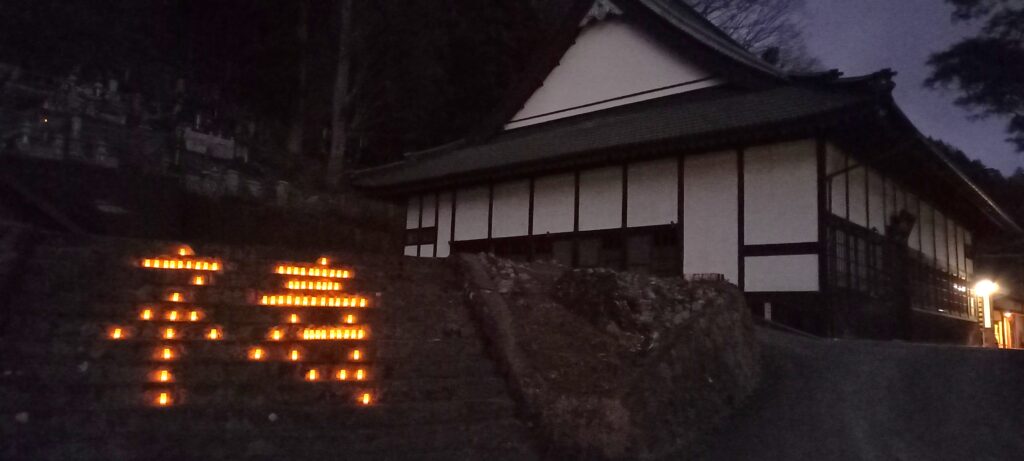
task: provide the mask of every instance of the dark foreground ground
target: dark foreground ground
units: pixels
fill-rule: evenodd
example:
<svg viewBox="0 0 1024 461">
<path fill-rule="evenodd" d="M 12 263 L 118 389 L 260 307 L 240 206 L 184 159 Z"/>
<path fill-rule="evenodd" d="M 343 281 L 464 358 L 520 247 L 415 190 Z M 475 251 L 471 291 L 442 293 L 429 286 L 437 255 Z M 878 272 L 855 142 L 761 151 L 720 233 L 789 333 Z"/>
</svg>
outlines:
<svg viewBox="0 0 1024 461">
<path fill-rule="evenodd" d="M 759 328 L 758 335 L 764 347 L 767 370 L 764 387 L 715 434 L 710 437 L 701 460 L 1024 460 L 1024 351 L 1013 351 L 887 342 L 812 339 Z"/>
</svg>

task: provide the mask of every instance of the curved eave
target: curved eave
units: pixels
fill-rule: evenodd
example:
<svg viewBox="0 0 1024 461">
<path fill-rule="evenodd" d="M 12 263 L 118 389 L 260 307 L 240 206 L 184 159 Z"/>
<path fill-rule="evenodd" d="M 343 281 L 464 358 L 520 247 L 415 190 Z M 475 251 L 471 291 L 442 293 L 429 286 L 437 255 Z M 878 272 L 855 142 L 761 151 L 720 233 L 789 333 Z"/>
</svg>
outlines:
<svg viewBox="0 0 1024 461">
<path fill-rule="evenodd" d="M 944 154 L 937 149 L 919 130 L 890 96 L 889 106 L 894 116 L 911 131 L 912 136 L 926 148 L 931 158 L 936 160 L 941 167 L 957 179 L 957 183 L 966 188 L 970 195 L 974 197 L 974 202 L 982 208 L 982 212 L 997 226 L 1009 234 L 1024 235 L 1024 231 L 1017 222 L 990 197 Z"/>
<path fill-rule="evenodd" d="M 510 179 L 537 174 L 546 174 L 627 161 L 639 161 L 663 157 L 670 154 L 681 155 L 702 153 L 718 149 L 736 148 L 741 145 L 785 140 L 817 135 L 827 129 L 855 119 L 861 120 L 869 118 L 875 113 L 873 104 L 864 104 L 858 107 L 847 107 L 827 113 L 783 121 L 702 133 L 697 135 L 671 138 L 639 143 L 624 143 L 597 150 L 567 152 L 540 160 L 440 175 L 420 180 L 398 183 L 375 183 L 364 178 L 407 166 L 409 162 L 394 163 L 371 169 L 363 170 L 358 173 L 365 180 L 356 182 L 357 187 L 386 196 L 393 196 L 439 189 L 472 185 L 484 182 Z"/>
</svg>

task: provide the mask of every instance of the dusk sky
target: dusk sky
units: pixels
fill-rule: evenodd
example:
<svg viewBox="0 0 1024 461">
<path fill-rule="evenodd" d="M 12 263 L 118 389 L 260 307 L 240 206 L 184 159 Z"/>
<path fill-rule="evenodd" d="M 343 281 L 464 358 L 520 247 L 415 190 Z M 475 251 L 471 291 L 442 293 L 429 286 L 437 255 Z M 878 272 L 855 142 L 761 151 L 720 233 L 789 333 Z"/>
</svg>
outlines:
<svg viewBox="0 0 1024 461">
<path fill-rule="evenodd" d="M 924 134 L 944 140 L 960 148 L 969 156 L 1008 173 L 1019 167 L 1024 167 L 1024 155 L 1015 153 L 1013 147 L 1005 141 L 1006 120 L 999 118 L 969 120 L 970 112 L 954 105 L 955 93 L 925 89 L 922 84 L 929 74 L 927 57 L 963 37 L 972 35 L 979 23 L 951 23 L 950 15 L 952 8 L 947 2 L 939 0 L 806 0 L 806 19 L 807 42 L 811 52 L 828 68 L 837 68 L 848 76 L 863 74 L 889 67 L 897 72 L 895 96 L 901 107 Z"/>
</svg>

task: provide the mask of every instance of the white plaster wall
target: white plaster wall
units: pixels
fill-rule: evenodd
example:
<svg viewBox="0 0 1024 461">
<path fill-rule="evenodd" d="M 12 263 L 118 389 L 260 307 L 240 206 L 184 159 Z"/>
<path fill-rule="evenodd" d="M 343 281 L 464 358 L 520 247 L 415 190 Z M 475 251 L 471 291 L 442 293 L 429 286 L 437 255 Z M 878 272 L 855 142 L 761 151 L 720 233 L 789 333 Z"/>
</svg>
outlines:
<svg viewBox="0 0 1024 461">
<path fill-rule="evenodd" d="M 574 174 L 569 173 L 542 177 L 535 179 L 534 194 L 534 235 L 549 233 L 572 232 L 574 224 L 575 183 Z"/>
<path fill-rule="evenodd" d="M 683 263 L 684 273 L 721 273 L 732 283 L 738 283 L 738 193 L 737 160 L 735 151 L 685 157 L 683 185 L 684 190 L 683 241 L 684 254 Z"/>
<path fill-rule="evenodd" d="M 897 183 L 891 182 L 894 192 L 895 208 L 893 209 L 902 211 L 903 210 L 910 212 L 911 209 L 908 200 L 908 194 L 902 185 Z"/>
<path fill-rule="evenodd" d="M 973 278 L 974 274 L 974 266 L 973 259 L 969 258 L 965 258 L 965 266 L 967 271 L 968 279 Z M 973 238 L 972 233 L 964 229 L 964 241 L 966 246 L 972 246 Z"/>
<path fill-rule="evenodd" d="M 934 225 L 937 266 L 940 269 L 949 270 L 949 252 L 947 246 L 948 241 L 946 217 L 941 212 L 935 211 Z"/>
<path fill-rule="evenodd" d="M 922 218 L 920 208 L 920 201 L 916 196 L 908 192 L 905 195 L 907 202 L 906 210 L 916 217 L 914 226 L 912 229 L 909 239 L 909 247 L 915 250 L 921 250 L 921 225 Z"/>
<path fill-rule="evenodd" d="M 476 188 L 462 189 L 458 190 L 456 196 L 456 212 L 455 241 L 482 239 L 487 238 L 489 202 L 489 187 L 474 187 Z"/>
<path fill-rule="evenodd" d="M 932 207 L 923 201 L 921 203 L 921 215 L 920 220 L 921 226 L 921 250 L 930 261 L 934 260 L 935 254 L 934 237 L 935 233 L 934 218 L 934 211 Z"/>
<path fill-rule="evenodd" d="M 957 228 L 957 240 L 956 245 L 959 271 L 961 276 L 967 276 L 967 269 L 964 243 L 966 238 L 964 229 L 958 225 Z"/>
<path fill-rule="evenodd" d="M 449 241 L 451 238 L 451 208 L 452 192 L 441 192 L 439 200 L 438 218 L 437 257 L 447 257 L 450 253 L 450 246 Z"/>
<path fill-rule="evenodd" d="M 494 191 L 492 225 L 492 236 L 496 238 L 528 235 L 529 211 L 529 180 L 520 180 L 495 184 Z"/>
<path fill-rule="evenodd" d="M 846 202 L 846 194 L 847 174 L 837 174 L 831 177 L 830 184 L 830 197 L 831 205 L 830 210 L 834 215 L 846 218 L 847 213 Z M 838 172 L 846 168 L 847 156 L 832 145 L 827 145 L 826 170 L 828 175 Z"/>
<path fill-rule="evenodd" d="M 873 169 L 868 169 L 868 227 L 877 230 L 879 234 L 885 235 L 886 211 L 886 207 L 883 180 L 881 175 Z"/>
<path fill-rule="evenodd" d="M 630 164 L 628 168 L 627 215 L 627 224 L 631 227 L 668 224 L 678 221 L 678 160 L 673 158 L 661 160 Z"/>
<path fill-rule="evenodd" d="M 864 166 L 853 168 L 847 173 L 849 185 L 848 189 L 849 199 L 849 221 L 862 226 L 867 226 L 867 201 L 866 178 L 866 171 Z M 851 166 L 857 160 L 851 159 Z"/>
<path fill-rule="evenodd" d="M 415 229 L 419 227 L 420 205 L 420 196 L 412 196 L 408 198 L 407 209 L 406 229 Z"/>
<path fill-rule="evenodd" d="M 818 240 L 817 197 L 817 164 L 814 140 L 800 141 L 748 148 L 744 153 L 744 238 L 746 244 L 768 244 L 810 242 Z"/>
<path fill-rule="evenodd" d="M 690 82 L 709 77 L 709 73 L 693 62 L 657 41 L 646 32 L 628 23 L 613 18 L 595 23 L 584 29 L 545 80 L 506 127 L 510 129 L 647 99 L 708 87 L 720 83 L 716 81 L 703 81 L 629 99 L 608 102 L 604 104 L 522 121 L 527 118 L 674 85 Z"/>
<path fill-rule="evenodd" d="M 905 195 L 901 185 L 895 182 L 887 179 L 885 186 L 886 190 L 885 191 L 887 203 L 887 212 L 886 219 L 889 220 L 894 215 L 898 213 L 902 210 L 906 209 L 906 204 Z"/>
<path fill-rule="evenodd" d="M 433 227 L 435 223 L 436 194 L 425 194 L 423 197 L 423 202 L 422 227 Z"/>
<path fill-rule="evenodd" d="M 622 227 L 622 167 L 614 166 L 583 171 L 580 175 L 579 200 L 579 230 L 583 231 L 616 228 Z"/>
<path fill-rule="evenodd" d="M 818 255 L 787 255 L 780 256 L 746 257 L 744 274 L 745 278 L 744 288 L 745 292 L 807 292 L 819 290 Z"/>
</svg>

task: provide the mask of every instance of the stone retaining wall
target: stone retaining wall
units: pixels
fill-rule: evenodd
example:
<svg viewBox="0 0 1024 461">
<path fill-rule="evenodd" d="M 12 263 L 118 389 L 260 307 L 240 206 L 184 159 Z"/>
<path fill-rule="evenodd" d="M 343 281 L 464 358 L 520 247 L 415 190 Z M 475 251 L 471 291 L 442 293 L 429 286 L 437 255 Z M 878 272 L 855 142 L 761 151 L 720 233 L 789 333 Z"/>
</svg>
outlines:
<svg viewBox="0 0 1024 461">
<path fill-rule="evenodd" d="M 751 320 L 739 289 L 721 282 L 684 282 L 600 269 L 573 270 L 550 264 L 519 264 L 483 255 L 460 255 L 460 264 L 466 277 L 466 291 L 514 393 L 529 412 L 553 453 L 564 456 L 610 459 L 658 458 L 663 456 L 689 454 L 702 434 L 714 427 L 756 388 L 761 376 L 761 362 Z"/>
</svg>

